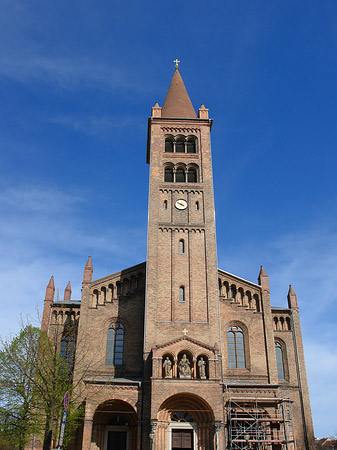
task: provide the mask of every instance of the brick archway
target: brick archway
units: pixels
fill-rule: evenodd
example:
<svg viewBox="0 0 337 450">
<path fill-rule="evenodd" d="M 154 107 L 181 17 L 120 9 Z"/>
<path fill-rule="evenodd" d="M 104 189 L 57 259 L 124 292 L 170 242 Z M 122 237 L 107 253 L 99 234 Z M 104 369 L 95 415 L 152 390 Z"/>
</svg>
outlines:
<svg viewBox="0 0 337 450">
<path fill-rule="evenodd" d="M 180 430 L 192 430 L 193 434 L 191 447 L 186 447 L 195 450 L 214 450 L 215 431 L 214 422 L 214 414 L 209 404 L 198 395 L 187 393 L 176 394 L 170 397 L 163 402 L 159 409 L 157 417 L 157 426 L 155 444 L 155 449 L 165 449 L 170 450 L 174 449 L 172 436 L 175 431 Z"/>
<path fill-rule="evenodd" d="M 98 449 L 103 450 L 109 448 L 108 442 L 114 440 L 118 439 L 124 442 L 120 448 L 124 450 L 135 450 L 137 447 L 137 417 L 136 412 L 130 404 L 122 400 L 112 399 L 114 400 L 108 400 L 100 404 L 96 409 L 93 418 L 93 425 L 91 442 L 95 443 Z"/>
</svg>

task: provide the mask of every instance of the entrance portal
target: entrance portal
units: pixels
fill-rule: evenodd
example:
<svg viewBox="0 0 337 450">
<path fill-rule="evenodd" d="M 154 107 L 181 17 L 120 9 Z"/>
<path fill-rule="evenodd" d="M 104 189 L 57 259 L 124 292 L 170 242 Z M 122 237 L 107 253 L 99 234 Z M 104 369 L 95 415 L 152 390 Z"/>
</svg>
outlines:
<svg viewBox="0 0 337 450">
<path fill-rule="evenodd" d="M 159 409 L 157 417 L 157 423 L 155 439 L 155 450 L 169 449 L 170 450 L 196 450 L 200 448 L 207 450 L 215 450 L 215 437 L 214 414 L 208 403 L 203 399 L 195 394 L 187 393 L 176 394 L 166 399 L 162 404 Z"/>
<path fill-rule="evenodd" d="M 172 450 L 192 450 L 193 448 L 193 430 L 181 429 L 172 429 Z"/>
<path fill-rule="evenodd" d="M 91 442 L 95 444 L 93 447 L 98 450 L 137 450 L 137 416 L 134 407 L 122 400 L 112 399 L 106 401 L 98 406 L 95 412 L 93 420 L 93 426 Z"/>
</svg>

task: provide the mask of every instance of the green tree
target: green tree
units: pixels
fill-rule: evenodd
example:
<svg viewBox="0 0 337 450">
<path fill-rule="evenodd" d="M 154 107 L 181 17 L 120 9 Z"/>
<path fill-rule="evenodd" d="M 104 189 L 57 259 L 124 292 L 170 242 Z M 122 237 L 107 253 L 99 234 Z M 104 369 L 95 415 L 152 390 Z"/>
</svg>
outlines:
<svg viewBox="0 0 337 450">
<path fill-rule="evenodd" d="M 36 404 L 35 375 L 35 368 L 38 356 L 40 335 L 40 329 L 31 326 L 27 326 L 15 337 L 2 342 L 2 347 L 0 353 L 0 442 L 4 444 L 9 444 L 18 449 L 23 449 L 27 441 L 27 436 L 36 433 L 39 425 L 39 421 L 36 412 L 37 402 Z"/>
<path fill-rule="evenodd" d="M 16 337 L 1 342 L 0 359 L 0 442 L 9 443 L 15 448 L 22 450 L 32 436 L 37 436 L 43 439 L 43 449 L 47 450 L 51 448 L 52 439 L 56 440 L 58 434 L 60 420 L 63 409 L 63 400 L 65 392 L 69 391 L 71 399 L 73 386 L 72 379 L 72 363 L 73 359 L 70 354 L 60 356 L 57 343 L 57 337 L 51 341 L 42 330 L 27 324 Z M 81 409 L 70 408 L 67 427 L 67 436 L 71 435 L 78 425 L 81 414 Z"/>
</svg>

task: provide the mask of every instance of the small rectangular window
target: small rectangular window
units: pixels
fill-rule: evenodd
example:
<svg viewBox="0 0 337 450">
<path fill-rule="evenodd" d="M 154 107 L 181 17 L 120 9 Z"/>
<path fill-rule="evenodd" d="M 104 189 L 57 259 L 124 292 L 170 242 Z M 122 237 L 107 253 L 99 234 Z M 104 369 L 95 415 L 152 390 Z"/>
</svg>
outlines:
<svg viewBox="0 0 337 450">
<path fill-rule="evenodd" d="M 179 302 L 185 302 L 185 290 L 183 286 L 182 285 L 179 289 Z"/>
</svg>

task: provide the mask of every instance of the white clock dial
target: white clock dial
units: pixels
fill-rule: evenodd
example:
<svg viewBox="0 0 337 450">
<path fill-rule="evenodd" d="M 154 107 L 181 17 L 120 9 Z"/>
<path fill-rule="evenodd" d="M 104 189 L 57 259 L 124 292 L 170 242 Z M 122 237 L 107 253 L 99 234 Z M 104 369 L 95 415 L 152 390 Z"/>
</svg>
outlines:
<svg viewBox="0 0 337 450">
<path fill-rule="evenodd" d="M 187 208 L 187 203 L 184 199 L 180 199 L 175 202 L 175 207 L 180 210 L 183 210 Z"/>
</svg>

